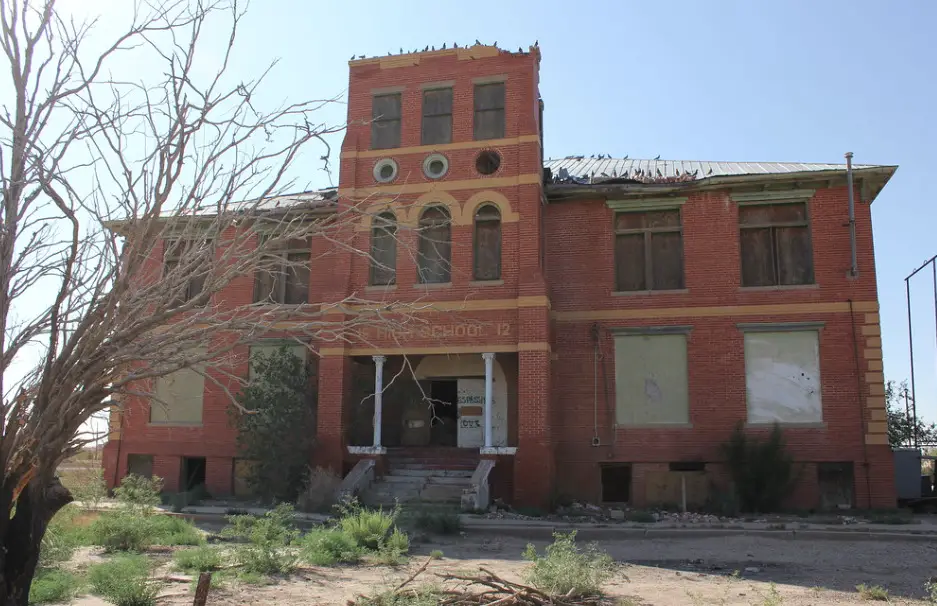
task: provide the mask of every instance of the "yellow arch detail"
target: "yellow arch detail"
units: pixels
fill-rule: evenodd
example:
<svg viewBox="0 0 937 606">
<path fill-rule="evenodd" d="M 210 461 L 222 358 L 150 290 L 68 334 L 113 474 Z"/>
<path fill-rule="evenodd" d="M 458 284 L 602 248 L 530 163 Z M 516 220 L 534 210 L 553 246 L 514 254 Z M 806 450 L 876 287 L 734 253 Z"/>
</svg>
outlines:
<svg viewBox="0 0 937 606">
<path fill-rule="evenodd" d="M 357 227 L 357 231 L 370 231 L 372 222 L 372 218 L 383 212 L 390 210 L 395 214 L 398 224 L 406 221 L 406 209 L 402 207 L 398 200 L 390 198 L 379 200 L 369 205 L 364 211 L 360 221 Z"/>
<path fill-rule="evenodd" d="M 407 220 L 407 226 L 414 228 L 418 226 L 420 216 L 424 208 L 434 205 L 442 205 L 447 207 L 449 211 L 453 225 L 460 225 L 464 224 L 460 203 L 450 193 L 439 190 L 425 193 L 412 202 L 409 208 L 409 212 Z"/>
<path fill-rule="evenodd" d="M 486 203 L 492 204 L 498 207 L 501 214 L 501 219 L 502 223 L 518 222 L 519 218 L 519 213 L 513 211 L 510 203 L 507 197 L 497 191 L 489 190 L 484 190 L 473 195 L 468 199 L 463 207 L 463 218 L 466 224 L 473 224 L 475 213 L 480 206 Z"/>
</svg>

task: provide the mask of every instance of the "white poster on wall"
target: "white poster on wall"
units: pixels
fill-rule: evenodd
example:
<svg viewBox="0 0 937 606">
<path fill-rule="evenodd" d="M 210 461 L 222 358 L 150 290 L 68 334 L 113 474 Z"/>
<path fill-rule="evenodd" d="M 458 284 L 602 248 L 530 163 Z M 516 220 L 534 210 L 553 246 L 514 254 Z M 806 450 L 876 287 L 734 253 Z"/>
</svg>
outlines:
<svg viewBox="0 0 937 606">
<path fill-rule="evenodd" d="M 464 448 L 479 448 L 484 446 L 484 425 L 485 383 L 484 379 L 476 378 L 461 378 L 457 380 L 459 417 L 458 422 L 458 446 Z M 492 413 L 492 446 L 507 446 L 507 419 L 506 402 L 501 401 L 496 395 L 498 391 L 496 388 L 493 392 Z"/>
</svg>

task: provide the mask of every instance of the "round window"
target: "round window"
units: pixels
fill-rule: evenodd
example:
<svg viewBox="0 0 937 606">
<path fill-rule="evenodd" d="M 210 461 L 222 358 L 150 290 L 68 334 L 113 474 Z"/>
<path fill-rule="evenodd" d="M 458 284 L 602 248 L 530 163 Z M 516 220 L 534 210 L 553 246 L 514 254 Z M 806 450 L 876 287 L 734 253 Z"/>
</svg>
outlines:
<svg viewBox="0 0 937 606">
<path fill-rule="evenodd" d="M 500 167 L 501 157 L 497 152 L 490 150 L 486 150 L 479 154 L 476 159 L 476 168 L 478 172 L 484 175 L 490 175 L 497 171 Z"/>
<path fill-rule="evenodd" d="M 373 168 L 373 175 L 375 180 L 382 183 L 392 182 L 396 178 L 398 170 L 397 163 L 392 159 L 386 158 L 378 161 Z"/>
<path fill-rule="evenodd" d="M 442 154 L 435 153 L 426 157 L 423 163 L 423 171 L 426 176 L 431 179 L 438 179 L 444 176 L 448 171 L 448 159 Z"/>
</svg>

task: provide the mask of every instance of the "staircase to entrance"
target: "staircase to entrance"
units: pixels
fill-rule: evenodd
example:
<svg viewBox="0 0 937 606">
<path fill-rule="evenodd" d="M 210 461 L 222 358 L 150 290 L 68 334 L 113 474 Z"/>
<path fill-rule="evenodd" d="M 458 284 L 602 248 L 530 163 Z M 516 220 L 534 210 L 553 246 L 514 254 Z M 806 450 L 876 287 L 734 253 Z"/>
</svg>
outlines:
<svg viewBox="0 0 937 606">
<path fill-rule="evenodd" d="M 408 504 L 417 503 L 435 506 L 459 507 L 465 491 L 472 488 L 472 476 L 479 462 L 478 449 L 440 448 L 413 448 L 409 449 L 389 449 L 385 458 L 386 466 L 384 475 L 374 480 L 368 488 L 359 496 L 363 504 L 374 507 L 392 507 L 395 503 Z"/>
</svg>

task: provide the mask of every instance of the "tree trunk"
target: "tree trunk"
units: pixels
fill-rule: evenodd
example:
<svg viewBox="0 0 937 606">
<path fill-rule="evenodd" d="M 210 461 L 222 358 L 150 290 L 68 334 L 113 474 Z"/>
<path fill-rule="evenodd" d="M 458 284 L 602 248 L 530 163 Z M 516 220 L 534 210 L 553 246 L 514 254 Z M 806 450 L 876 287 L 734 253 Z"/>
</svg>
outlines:
<svg viewBox="0 0 937 606">
<path fill-rule="evenodd" d="M 15 514 L 4 527 L 0 540 L 2 547 L 0 559 L 0 606 L 27 606 L 30 587 L 38 562 L 41 542 L 49 522 L 56 512 L 73 500 L 72 496 L 56 477 L 44 486 L 34 479 L 23 491 L 16 502 Z"/>
</svg>

